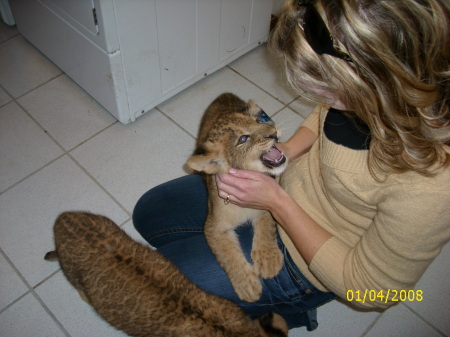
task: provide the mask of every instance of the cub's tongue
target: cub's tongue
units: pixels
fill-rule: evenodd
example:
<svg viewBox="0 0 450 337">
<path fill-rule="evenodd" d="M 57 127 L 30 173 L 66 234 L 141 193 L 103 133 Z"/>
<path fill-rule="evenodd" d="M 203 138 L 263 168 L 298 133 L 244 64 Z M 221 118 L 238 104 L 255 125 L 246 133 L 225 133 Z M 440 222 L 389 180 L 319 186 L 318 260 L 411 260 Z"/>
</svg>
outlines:
<svg viewBox="0 0 450 337">
<path fill-rule="evenodd" d="M 281 165 L 285 162 L 286 159 L 283 153 L 274 145 L 269 152 L 265 153 L 262 157 L 262 160 L 264 164 L 269 166 L 272 167 L 277 167 Z"/>
</svg>

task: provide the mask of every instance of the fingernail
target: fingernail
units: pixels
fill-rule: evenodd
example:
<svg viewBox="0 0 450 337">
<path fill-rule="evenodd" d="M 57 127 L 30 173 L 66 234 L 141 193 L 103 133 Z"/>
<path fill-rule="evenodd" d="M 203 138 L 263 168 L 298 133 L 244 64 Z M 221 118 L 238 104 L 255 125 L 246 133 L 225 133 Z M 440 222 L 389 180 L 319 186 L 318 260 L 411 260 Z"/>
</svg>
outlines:
<svg viewBox="0 0 450 337">
<path fill-rule="evenodd" d="M 237 171 L 235 168 L 231 168 L 229 171 L 230 174 L 234 174 L 238 172 Z"/>
</svg>

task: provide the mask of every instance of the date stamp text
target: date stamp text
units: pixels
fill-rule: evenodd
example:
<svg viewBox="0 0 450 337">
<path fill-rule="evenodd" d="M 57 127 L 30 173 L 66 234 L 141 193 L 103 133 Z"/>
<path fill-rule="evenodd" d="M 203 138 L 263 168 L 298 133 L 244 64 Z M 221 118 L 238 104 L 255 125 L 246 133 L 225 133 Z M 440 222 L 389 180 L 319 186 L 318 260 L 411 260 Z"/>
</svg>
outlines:
<svg viewBox="0 0 450 337">
<path fill-rule="evenodd" d="M 353 301 L 365 303 L 369 301 L 373 302 L 378 301 L 386 303 L 390 301 L 392 302 L 419 301 L 423 300 L 423 290 L 396 290 L 392 289 L 382 290 L 372 290 L 366 289 L 364 290 L 347 290 L 346 297 L 347 301 L 351 302 Z"/>
</svg>

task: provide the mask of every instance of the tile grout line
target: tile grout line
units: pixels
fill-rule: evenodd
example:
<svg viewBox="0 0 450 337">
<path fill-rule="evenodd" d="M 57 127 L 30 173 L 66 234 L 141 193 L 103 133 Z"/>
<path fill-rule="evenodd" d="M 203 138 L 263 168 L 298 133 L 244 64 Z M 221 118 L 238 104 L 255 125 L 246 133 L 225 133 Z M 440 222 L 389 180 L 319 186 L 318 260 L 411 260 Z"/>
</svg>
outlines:
<svg viewBox="0 0 450 337">
<path fill-rule="evenodd" d="M 85 143 L 95 137 L 99 134 L 116 124 L 118 120 L 113 121 L 113 122 L 102 129 L 98 131 L 81 142 L 72 148 L 67 149 L 54 138 L 52 134 L 26 109 L 18 100 L 19 99 L 29 93 L 37 89 L 43 85 L 61 76 L 57 76 L 41 85 L 40 85 L 24 94 L 19 97 L 12 99 L 32 120 L 40 129 L 44 131 L 44 133 L 60 147 L 62 151 L 66 154 Z"/>
<path fill-rule="evenodd" d="M 15 273 L 21 280 L 25 285 L 27 289 L 24 293 L 16 298 L 10 303 L 1 309 L 0 310 L 0 315 L 2 314 L 16 303 L 27 295 L 31 292 L 31 288 L 22 275 L 15 266 L 8 256 L 0 246 L 0 255 L 5 259 L 8 264 L 13 270 Z"/>
<path fill-rule="evenodd" d="M 22 111 L 24 111 L 27 116 L 44 132 L 64 153 L 67 151 L 52 135 L 51 135 L 49 131 L 45 129 L 41 123 L 18 101 L 19 98 L 25 96 L 23 95 L 19 97 L 14 99 L 14 102 L 19 106 Z M 34 89 L 29 91 L 28 93 L 40 87 L 41 86 L 39 86 Z"/>
<path fill-rule="evenodd" d="M 66 149 L 52 136 L 50 132 L 45 129 L 30 112 L 26 109 L 18 102 L 14 98 L 14 101 L 26 114 L 58 147 L 63 151 L 63 153 L 40 168 L 23 178 L 6 189 L 0 192 L 0 196 L 15 186 L 47 167 L 59 159 L 66 155 L 86 174 L 87 174 L 90 179 L 105 193 L 127 214 L 129 218 L 131 218 L 131 214 L 100 182 L 96 179 L 75 159 L 71 153 L 72 151 L 93 138 L 102 133 L 119 122 L 116 120 L 94 134 L 87 138 L 82 142 L 70 149 Z"/>
<path fill-rule="evenodd" d="M 10 91 L 7 91 L 5 87 L 0 84 L 0 89 L 2 89 L 6 94 L 9 98 L 10 100 L 1 105 L 0 104 L 0 108 L 2 108 L 7 105 L 14 101 L 15 100 L 13 96 L 8 92 Z"/>
<path fill-rule="evenodd" d="M 244 79 L 250 83 L 255 86 L 262 91 L 277 101 L 284 105 L 284 107 L 283 108 L 287 106 L 289 104 L 287 104 L 280 99 L 269 92 L 255 83 L 251 80 L 230 66 L 228 64 L 226 67 Z M 278 113 L 281 109 L 277 111 Z"/>
<path fill-rule="evenodd" d="M 13 35 L 0 42 L 0 45 L 18 36 L 19 35 L 21 35 L 18 31 Z"/>
<path fill-rule="evenodd" d="M 68 157 L 89 177 L 106 195 L 114 201 L 114 203 L 122 209 L 129 218 L 126 221 L 130 220 L 132 215 L 131 214 L 102 184 L 77 160 L 71 153 L 67 153 Z"/>
<path fill-rule="evenodd" d="M 432 324 L 421 315 L 413 309 L 406 304 L 407 303 L 402 302 L 401 304 L 409 311 L 414 315 L 416 316 L 436 332 L 443 336 L 443 337 L 447 336 L 446 334 Z"/>
<path fill-rule="evenodd" d="M 131 216 L 130 218 L 123 221 L 122 223 L 116 225 L 119 227 L 122 229 L 122 228 L 128 221 L 132 220 Z"/>
<path fill-rule="evenodd" d="M 115 125 L 119 123 L 118 119 L 117 121 L 116 119 L 115 121 L 108 125 L 102 129 L 98 131 L 81 142 L 70 149 L 68 150 L 64 150 L 68 153 L 73 151 L 83 145 L 87 142 L 91 140 L 105 131 Z"/>
<path fill-rule="evenodd" d="M 1 107 L 2 107 L 14 101 L 18 104 L 20 104 L 16 101 L 27 95 L 33 91 L 40 88 L 41 87 L 58 78 L 66 74 L 60 70 L 61 72 L 58 74 L 52 77 L 33 88 L 23 93 L 22 93 L 16 97 L 7 90 L 4 86 L 0 85 L 0 89 L 1 87 L 11 98 L 11 100 L 6 103 L 5 104 L 0 106 Z"/>
<path fill-rule="evenodd" d="M 63 153 L 39 168 L 0 192 L 1 195 L 50 165 L 61 158 L 66 155 L 66 151 L 42 126 L 17 100 L 22 97 L 55 79 L 65 74 L 61 71 L 61 73 L 51 78 L 37 86 L 16 97 L 9 92 L 4 86 L 0 86 L 9 97 L 11 99 L 0 107 L 0 108 L 12 103 L 15 103 L 40 129 L 44 131 L 55 144 L 60 147 Z M 0 315 L 29 294 L 32 294 L 39 304 L 66 336 L 71 337 L 68 332 L 35 291 L 35 288 L 56 274 L 59 270 L 53 273 L 43 281 L 39 282 L 35 287 L 32 287 L 1 247 L 0 248 L 0 253 L 14 271 L 15 273 L 23 283 L 28 290 L 9 304 L 0 310 Z M 19 33 L 1 42 L 2 43 L 14 38 L 19 35 Z"/>
<path fill-rule="evenodd" d="M 286 103 L 282 101 L 278 98 L 273 95 L 269 92 L 256 84 L 245 76 L 240 73 L 234 69 L 228 66 L 227 67 L 238 75 L 242 77 L 242 78 L 258 88 L 271 97 L 282 104 L 283 106 L 272 114 L 271 117 L 273 117 L 278 114 L 283 110 L 287 108 L 288 108 L 294 113 L 305 119 L 308 117 L 303 115 L 302 114 L 292 107 L 290 105 L 296 101 L 299 97 L 300 96 L 297 96 L 293 99 Z"/>
<path fill-rule="evenodd" d="M 42 166 L 14 183 L 10 186 L 0 192 L 0 196 L 5 193 L 19 184 L 45 168 L 68 153 L 68 151 L 45 129 L 30 112 L 26 109 L 18 102 L 16 98 L 14 98 L 9 102 L 7 104 L 14 102 L 31 120 L 35 125 L 39 128 L 59 147 L 62 152 L 63 153 L 59 155 Z M 37 88 L 40 86 L 36 87 Z M 33 90 L 29 91 L 30 92 Z"/>
<path fill-rule="evenodd" d="M 443 332 L 441 331 L 424 318 L 419 314 L 405 304 L 405 303 L 402 302 L 397 305 L 401 305 L 403 306 L 413 314 L 413 315 L 418 317 L 424 324 L 428 326 L 432 329 L 437 333 L 443 337 L 444 337 L 448 336 Z M 360 336 L 361 337 L 365 337 L 372 329 L 378 322 L 383 316 L 387 314 L 387 311 L 383 311 L 385 312 L 380 313 L 374 320 L 364 331 Z"/>
<path fill-rule="evenodd" d="M 273 95 L 269 92 L 255 83 L 251 80 L 230 66 L 228 64 L 226 67 L 228 68 L 247 81 L 258 88 L 283 105 L 283 107 L 281 108 L 272 115 L 272 117 L 276 115 L 281 111 L 286 108 L 288 108 L 295 113 L 301 117 L 305 119 L 308 117 L 303 115 L 302 114 L 290 106 L 293 103 L 298 99 L 301 97 L 298 95 L 287 103 L 284 102 L 280 99 Z"/>
<path fill-rule="evenodd" d="M 34 286 L 31 288 L 36 289 L 54 276 L 61 271 L 62 271 L 61 267 L 59 268 L 55 271 L 53 272 L 49 275 L 39 282 Z"/>
<path fill-rule="evenodd" d="M 0 253 L 24 284 L 28 289 L 25 293 L 18 297 L 13 301 L 0 310 L 0 315 L 17 303 L 22 299 L 29 294 L 33 295 L 40 305 L 55 323 L 67 337 L 71 336 L 61 323 L 56 317 L 45 303 L 36 292 L 34 287 L 31 286 L 22 274 L 16 267 L 0 246 Z M 57 272 L 54 272 L 51 276 L 44 279 L 47 280 Z M 43 284 L 42 280 L 37 286 Z"/>
<path fill-rule="evenodd" d="M 68 76 L 60 68 L 55 65 L 58 69 L 60 73 L 50 78 L 46 81 L 31 89 L 15 97 L 7 90 L 2 86 L 0 86 L 11 99 L 11 100 L 4 104 L 2 107 L 13 102 L 18 105 L 33 122 L 63 151 L 63 153 L 44 165 L 13 184 L 2 191 L 0 191 L 0 196 L 32 176 L 66 155 L 105 193 L 130 217 L 126 221 L 131 220 L 131 215 L 129 211 L 99 182 L 76 160 L 70 152 L 77 148 L 108 129 L 119 122 L 116 120 L 94 134 L 84 140 L 71 149 L 67 149 L 59 143 L 27 109 L 19 103 L 19 99 L 37 89 L 62 76 Z M 18 33 L 1 42 L 1 44 L 14 38 L 22 34 Z"/>
<path fill-rule="evenodd" d="M 10 95 L 14 98 L 14 101 L 16 101 L 31 93 L 33 91 L 42 87 L 43 86 L 56 79 L 63 76 L 63 75 L 67 75 L 65 73 L 61 71 L 62 72 L 50 78 L 46 81 L 27 91 L 23 93 L 16 97 L 13 97 L 11 93 Z M 19 104 L 18 101 L 17 104 Z"/>
<path fill-rule="evenodd" d="M 41 167 L 12 184 L 12 185 L 1 191 L 0 190 L 0 195 L 2 195 L 4 194 L 32 176 L 41 171 L 52 164 L 66 155 L 67 154 L 63 153 L 61 154 L 50 161 Z"/>
<path fill-rule="evenodd" d="M 365 337 L 376 324 L 381 318 L 383 316 L 384 312 L 382 312 L 377 315 L 377 316 L 368 326 L 363 332 L 360 336 L 361 337 Z"/>
<path fill-rule="evenodd" d="M 158 106 L 154 108 L 158 111 L 171 122 L 174 124 L 181 130 L 189 136 L 195 140 L 196 140 L 196 136 L 193 135 L 183 127 L 171 117 L 165 112 L 160 108 Z"/>
</svg>

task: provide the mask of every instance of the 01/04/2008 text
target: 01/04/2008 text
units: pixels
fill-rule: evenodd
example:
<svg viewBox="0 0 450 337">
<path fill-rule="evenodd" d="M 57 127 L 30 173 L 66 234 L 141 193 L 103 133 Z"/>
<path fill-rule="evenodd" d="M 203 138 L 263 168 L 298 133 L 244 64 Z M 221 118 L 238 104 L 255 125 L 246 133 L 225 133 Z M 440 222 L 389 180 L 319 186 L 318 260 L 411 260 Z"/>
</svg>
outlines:
<svg viewBox="0 0 450 337">
<path fill-rule="evenodd" d="M 347 290 L 346 297 L 347 301 L 355 301 L 364 303 L 368 301 L 374 302 L 378 301 L 386 303 L 390 301 L 392 302 L 405 301 L 423 301 L 423 290 L 397 290 L 393 289 L 383 290 L 373 290 L 365 289 L 364 291 L 360 290 Z"/>
</svg>

